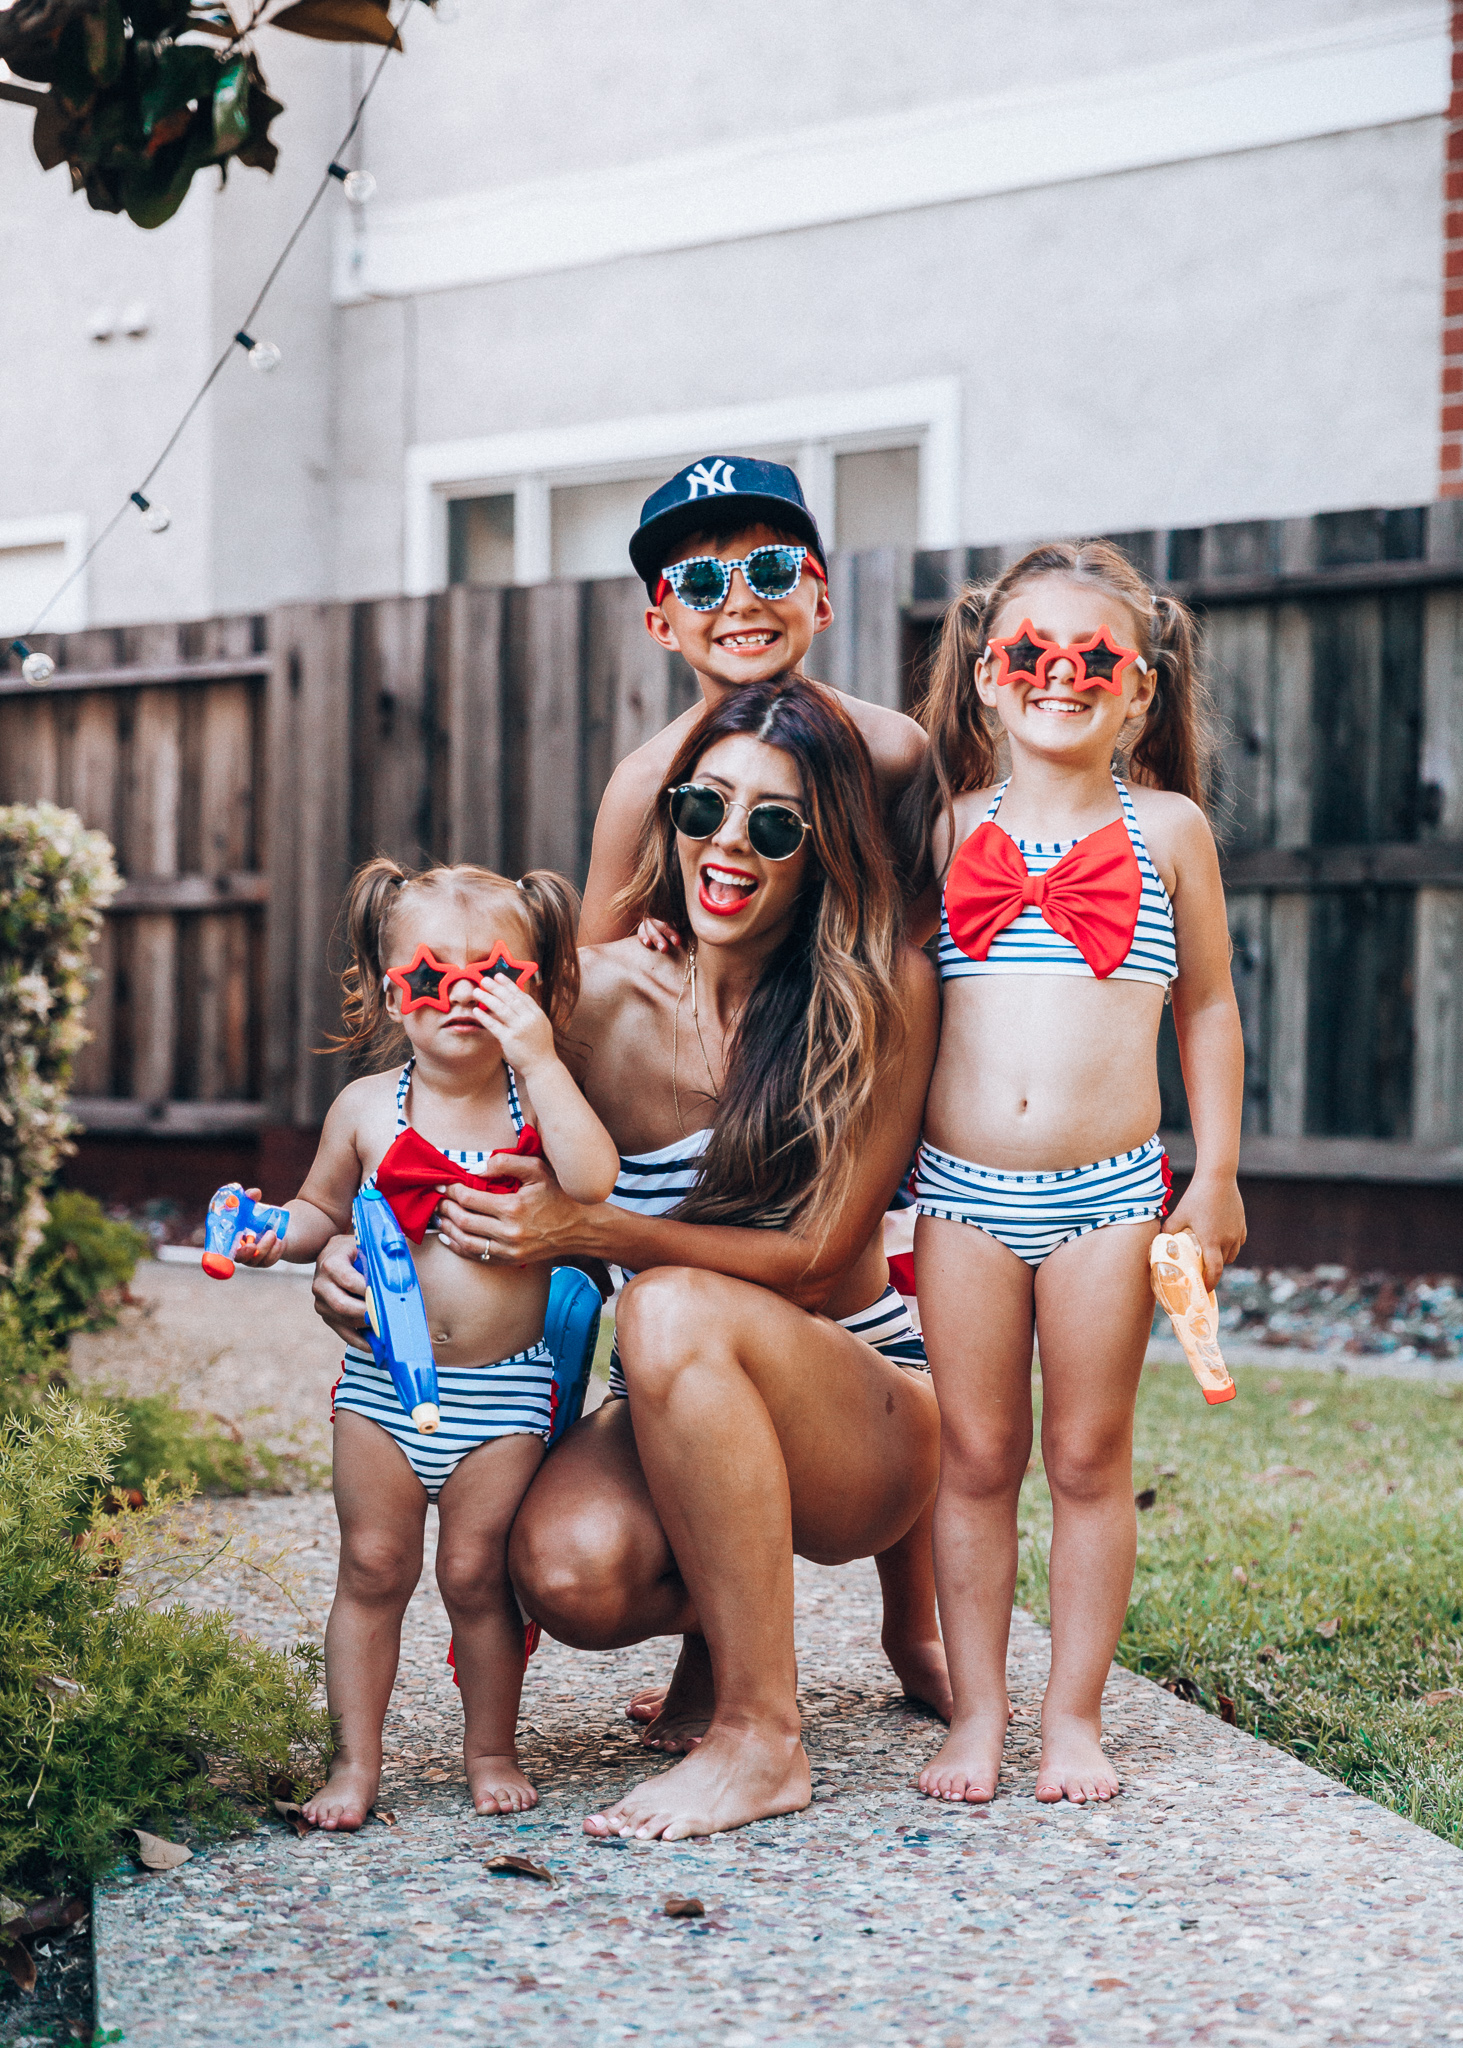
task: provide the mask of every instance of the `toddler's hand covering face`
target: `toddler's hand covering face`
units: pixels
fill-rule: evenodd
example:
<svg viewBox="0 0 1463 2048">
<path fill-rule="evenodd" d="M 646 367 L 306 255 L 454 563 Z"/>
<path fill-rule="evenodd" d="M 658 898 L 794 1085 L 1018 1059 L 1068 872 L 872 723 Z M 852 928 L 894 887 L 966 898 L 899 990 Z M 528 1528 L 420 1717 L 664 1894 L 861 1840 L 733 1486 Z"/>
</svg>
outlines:
<svg viewBox="0 0 1463 2048">
<path fill-rule="evenodd" d="M 518 1072 L 527 1076 L 535 1066 L 557 1058 L 551 1022 L 534 997 L 503 976 L 493 976 L 476 991 L 475 1004 L 485 1022 L 499 1042 L 506 1060 Z"/>
</svg>

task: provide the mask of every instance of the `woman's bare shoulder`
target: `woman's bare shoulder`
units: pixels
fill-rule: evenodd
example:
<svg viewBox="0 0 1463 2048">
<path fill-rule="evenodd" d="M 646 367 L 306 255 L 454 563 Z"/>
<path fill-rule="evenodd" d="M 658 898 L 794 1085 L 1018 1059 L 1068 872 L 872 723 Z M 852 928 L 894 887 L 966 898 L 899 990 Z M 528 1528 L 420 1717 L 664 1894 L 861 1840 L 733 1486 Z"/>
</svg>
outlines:
<svg viewBox="0 0 1463 2048">
<path fill-rule="evenodd" d="M 629 1002 L 654 1001 L 662 983 L 666 982 L 680 956 L 672 956 L 669 969 L 666 956 L 642 945 L 639 939 L 634 936 L 580 948 L 581 993 L 576 1016 L 581 1022 L 598 1018 L 603 1020 Z"/>
</svg>

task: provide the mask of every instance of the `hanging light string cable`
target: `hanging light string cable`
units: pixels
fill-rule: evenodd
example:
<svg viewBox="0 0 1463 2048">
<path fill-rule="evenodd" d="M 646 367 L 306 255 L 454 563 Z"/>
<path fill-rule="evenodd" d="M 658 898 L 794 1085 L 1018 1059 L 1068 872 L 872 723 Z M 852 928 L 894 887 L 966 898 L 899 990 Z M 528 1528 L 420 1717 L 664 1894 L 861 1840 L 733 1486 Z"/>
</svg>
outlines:
<svg viewBox="0 0 1463 2048">
<path fill-rule="evenodd" d="M 197 390 L 151 467 L 54 592 L 26 630 L 25 637 L 11 641 L 11 650 L 21 658 L 22 673 L 28 682 L 43 683 L 56 671 L 51 656 L 31 650 L 26 643 L 93 560 L 128 512 L 135 507 L 154 531 L 166 530 L 169 516 L 147 498 L 147 489 L 165 463 L 237 347 L 243 348 L 259 368 L 273 369 L 280 355 L 272 343 L 256 342 L 249 330 L 281 271 L 333 181 L 345 182 L 352 176 L 339 161 L 353 139 L 394 45 L 387 43 L 353 111 L 352 117 L 305 209 L 269 271 L 242 322 Z M 414 0 L 406 0 L 392 25 L 397 30 Z"/>
</svg>

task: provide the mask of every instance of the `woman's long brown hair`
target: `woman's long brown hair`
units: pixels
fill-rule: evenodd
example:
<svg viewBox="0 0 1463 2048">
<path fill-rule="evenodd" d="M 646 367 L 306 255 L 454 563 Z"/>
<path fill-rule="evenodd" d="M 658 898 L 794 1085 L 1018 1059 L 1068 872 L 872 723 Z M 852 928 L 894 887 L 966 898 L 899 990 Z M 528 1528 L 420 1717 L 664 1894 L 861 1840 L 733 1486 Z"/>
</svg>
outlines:
<svg viewBox="0 0 1463 2048">
<path fill-rule="evenodd" d="M 887 854 L 872 764 L 862 736 L 835 699 L 796 671 L 736 690 L 696 725 L 673 761 L 642 835 L 635 874 L 616 906 L 630 922 L 651 915 L 688 930 L 682 873 L 668 801 L 715 743 L 734 734 L 746 734 L 786 753 L 799 769 L 810 856 L 791 931 L 767 960 L 736 1028 L 715 1123 L 696 1186 L 675 1212 L 682 1220 L 753 1225 L 794 1221 L 820 1246 L 849 1200 L 859 1167 L 859 1141 L 875 1115 L 876 1095 L 902 1039 L 902 1006 L 896 975 L 902 932 L 900 901 Z"/>
<path fill-rule="evenodd" d="M 387 1012 L 385 997 L 391 919 L 404 897 L 429 890 L 504 895 L 526 918 L 539 971 L 534 990 L 560 1038 L 577 1003 L 580 981 L 576 936 L 579 897 L 568 882 L 551 870 L 532 870 L 518 882 L 475 864 L 438 865 L 411 871 L 383 854 L 364 863 L 352 878 L 341 913 L 349 958 L 341 978 L 344 1030 L 320 1050 L 345 1052 L 363 1070 L 401 1044 L 405 1035 Z"/>
<path fill-rule="evenodd" d="M 1216 743 L 1212 702 L 1201 671 L 1199 638 L 1193 615 L 1176 599 L 1155 593 L 1125 554 L 1108 541 L 1047 543 L 1029 551 L 989 586 L 965 585 L 946 611 L 919 716 L 930 735 L 930 747 L 920 768 L 899 799 L 894 825 L 897 864 L 907 896 L 916 897 L 933 878 L 932 834 L 943 816 L 953 836 L 954 797 L 998 780 L 998 732 L 977 695 L 976 670 L 986 652 L 990 626 L 1016 591 L 1053 573 L 1098 586 L 1124 604 L 1133 615 L 1140 650 L 1156 673 L 1156 692 L 1123 766 L 1133 783 L 1179 792 L 1206 809 L 1210 771 Z"/>
</svg>

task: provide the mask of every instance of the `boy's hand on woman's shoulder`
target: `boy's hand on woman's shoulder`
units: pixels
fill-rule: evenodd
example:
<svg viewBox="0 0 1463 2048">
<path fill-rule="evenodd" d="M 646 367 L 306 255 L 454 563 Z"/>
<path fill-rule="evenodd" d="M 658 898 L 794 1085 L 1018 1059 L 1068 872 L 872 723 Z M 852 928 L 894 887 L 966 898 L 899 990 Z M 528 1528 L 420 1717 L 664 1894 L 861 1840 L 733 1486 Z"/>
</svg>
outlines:
<svg viewBox="0 0 1463 2048">
<path fill-rule="evenodd" d="M 666 953 L 678 951 L 683 943 L 682 936 L 678 929 L 666 921 L 646 916 L 640 922 L 636 931 L 636 936 L 641 944 L 651 950 Z"/>
</svg>

